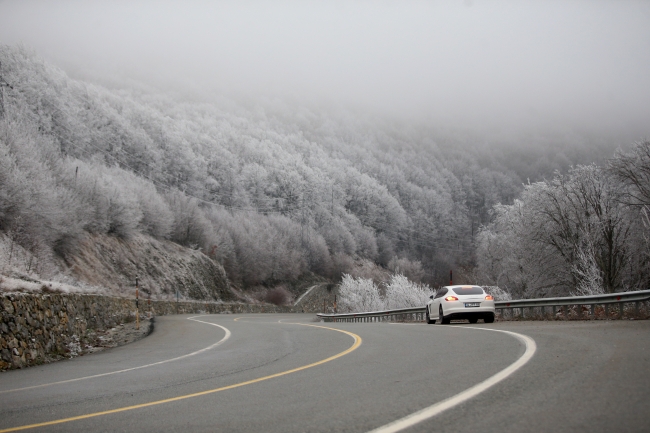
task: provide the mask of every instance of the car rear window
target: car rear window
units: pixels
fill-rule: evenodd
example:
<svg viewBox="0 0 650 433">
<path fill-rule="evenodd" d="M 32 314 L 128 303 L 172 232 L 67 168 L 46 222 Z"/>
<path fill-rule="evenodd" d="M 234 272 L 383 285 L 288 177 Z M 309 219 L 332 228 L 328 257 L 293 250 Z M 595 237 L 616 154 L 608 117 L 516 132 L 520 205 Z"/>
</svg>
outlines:
<svg viewBox="0 0 650 433">
<path fill-rule="evenodd" d="M 484 293 L 483 289 L 481 287 L 475 286 L 465 286 L 467 287 L 462 287 L 454 288 L 453 290 L 456 294 L 461 295 L 479 295 Z"/>
</svg>

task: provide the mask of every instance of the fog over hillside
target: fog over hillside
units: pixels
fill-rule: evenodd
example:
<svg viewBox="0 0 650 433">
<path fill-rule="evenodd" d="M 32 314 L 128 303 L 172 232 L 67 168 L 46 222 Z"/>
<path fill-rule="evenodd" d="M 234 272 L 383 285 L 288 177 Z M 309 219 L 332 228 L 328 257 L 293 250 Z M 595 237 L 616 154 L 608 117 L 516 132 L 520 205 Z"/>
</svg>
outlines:
<svg viewBox="0 0 650 433">
<path fill-rule="evenodd" d="M 545 281 L 531 290 L 530 283 L 541 271 L 528 269 L 525 276 L 502 278 L 503 269 L 524 269 L 503 261 L 518 243 L 516 236 L 504 232 L 512 220 L 516 199 L 540 207 L 544 188 L 535 182 L 555 179 L 575 165 L 596 163 L 604 168 L 619 146 L 626 150 L 649 135 L 650 95 L 649 4 L 642 2 L 335 2 L 81 2 L 30 2 L 0 1 L 0 146 L 0 225 L 6 244 L 18 243 L 43 262 L 75 254 L 75 246 L 84 234 L 129 238 L 142 234 L 198 249 L 223 265 L 231 281 L 242 289 L 291 283 L 309 274 L 336 280 L 363 260 L 432 284 L 444 284 L 452 267 L 469 283 L 488 278 L 524 295 L 564 293 L 578 286 L 581 262 L 566 263 L 562 281 Z M 596 236 L 573 244 L 573 253 L 598 250 Z M 633 281 L 612 279 L 606 289 L 630 288 L 645 281 L 645 274 Z M 602 181 L 600 170 L 571 171 L 570 178 Z M 523 231 L 529 221 L 518 219 L 520 238 L 537 239 L 535 233 Z M 494 239 L 501 239 L 487 262 L 483 258 Z M 621 221 L 635 221 L 640 215 L 621 211 Z M 642 225 L 627 231 L 643 237 Z M 549 228 L 539 220 L 539 234 Z M 643 251 L 637 244 L 624 251 Z"/>
<path fill-rule="evenodd" d="M 650 5 L 643 1 L 586 1 L 551 2 L 535 0 L 517 2 L 468 0 L 464 1 L 210 1 L 196 0 L 180 3 L 172 1 L 4 1 L 0 3 L 0 41 L 11 44 L 25 43 L 75 77 L 101 77 L 121 83 L 131 80 L 154 84 L 173 91 L 205 95 L 211 92 L 232 96 L 292 98 L 301 102 L 339 104 L 433 123 L 442 128 L 478 129 L 496 136 L 524 130 L 531 135 L 564 134 L 622 136 L 625 143 L 647 134 L 646 121 L 650 112 L 650 54 L 648 49 Z"/>
</svg>

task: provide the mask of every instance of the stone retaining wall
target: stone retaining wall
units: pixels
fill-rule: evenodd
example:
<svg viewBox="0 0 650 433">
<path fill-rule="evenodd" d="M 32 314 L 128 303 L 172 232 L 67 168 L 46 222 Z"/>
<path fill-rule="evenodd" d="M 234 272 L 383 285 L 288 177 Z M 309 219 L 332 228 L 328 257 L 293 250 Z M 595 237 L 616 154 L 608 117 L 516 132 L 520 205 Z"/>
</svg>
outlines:
<svg viewBox="0 0 650 433">
<path fill-rule="evenodd" d="M 81 294 L 59 294 L 8 293 L 0 295 L 0 370 L 19 368 L 43 363 L 57 358 L 74 356 L 76 347 L 88 340 L 91 336 L 121 324 L 135 320 L 135 299 Z M 181 314 L 190 314 L 284 313 L 294 312 L 293 307 L 281 307 L 273 305 L 262 305 L 234 303 L 154 301 L 150 303 L 142 298 L 139 302 L 139 313 L 144 319 L 150 310 L 156 315 Z"/>
</svg>

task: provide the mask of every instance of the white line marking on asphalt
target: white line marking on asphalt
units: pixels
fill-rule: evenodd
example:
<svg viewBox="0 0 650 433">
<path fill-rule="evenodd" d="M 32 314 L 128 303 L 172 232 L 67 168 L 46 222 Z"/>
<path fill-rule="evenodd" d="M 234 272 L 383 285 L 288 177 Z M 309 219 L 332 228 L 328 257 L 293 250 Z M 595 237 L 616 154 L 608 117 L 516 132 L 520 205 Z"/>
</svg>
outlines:
<svg viewBox="0 0 650 433">
<path fill-rule="evenodd" d="M 94 375 L 60 381 L 43 384 L 8 390 L 0 391 L 0 394 L 8 393 L 39 388 L 90 379 L 127 372 L 154 366 L 187 358 L 204 352 L 212 349 L 222 344 L 231 337 L 231 332 L 226 328 L 218 324 L 197 320 L 198 317 L 206 317 L 204 316 L 194 316 L 186 319 L 218 327 L 225 331 L 225 336 L 217 342 L 209 346 L 191 353 L 170 359 L 136 367 Z"/>
<path fill-rule="evenodd" d="M 508 377 L 522 367 L 532 358 L 536 351 L 536 344 L 533 339 L 525 335 L 509 331 L 484 328 L 470 327 L 454 328 L 452 329 L 476 329 L 504 333 L 511 335 L 524 343 L 526 348 L 524 354 L 512 364 L 489 378 L 470 388 L 445 400 L 400 419 L 373 430 L 367 433 L 393 433 L 403 430 L 435 416 L 480 394 Z"/>
</svg>

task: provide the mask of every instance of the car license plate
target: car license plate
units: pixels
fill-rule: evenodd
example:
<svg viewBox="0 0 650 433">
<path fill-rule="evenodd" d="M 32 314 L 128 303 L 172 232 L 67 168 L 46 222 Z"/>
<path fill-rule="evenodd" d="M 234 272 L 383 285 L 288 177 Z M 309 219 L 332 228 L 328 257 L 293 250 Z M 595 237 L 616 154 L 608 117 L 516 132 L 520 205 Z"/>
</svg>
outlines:
<svg viewBox="0 0 650 433">
<path fill-rule="evenodd" d="M 465 307 L 480 307 L 480 303 L 478 302 L 474 303 L 465 303 Z"/>
</svg>

